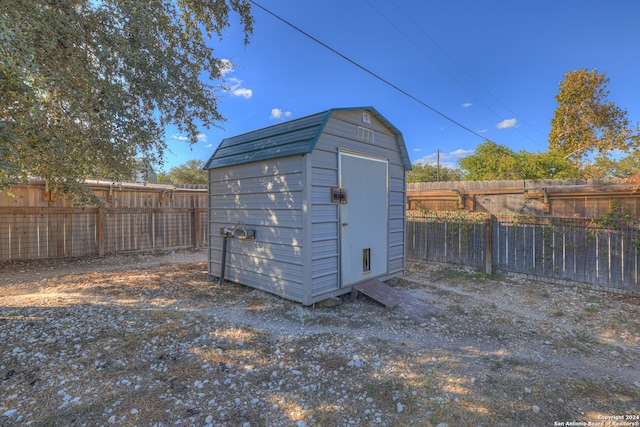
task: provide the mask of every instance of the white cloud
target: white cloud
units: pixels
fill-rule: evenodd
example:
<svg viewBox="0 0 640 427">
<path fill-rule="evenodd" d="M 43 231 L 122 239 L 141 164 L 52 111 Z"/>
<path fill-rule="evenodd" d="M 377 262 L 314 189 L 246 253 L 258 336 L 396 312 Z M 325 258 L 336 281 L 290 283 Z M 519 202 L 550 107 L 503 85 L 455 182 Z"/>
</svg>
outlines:
<svg viewBox="0 0 640 427">
<path fill-rule="evenodd" d="M 449 152 L 440 152 L 440 165 L 452 169 L 457 169 L 458 167 L 456 160 L 470 155 L 474 153 L 474 150 L 459 149 Z M 437 151 L 433 153 L 425 156 L 415 161 L 416 164 L 436 166 L 438 161 L 438 156 Z"/>
<path fill-rule="evenodd" d="M 247 99 L 249 99 L 252 97 L 253 93 L 251 89 L 243 88 L 239 88 L 232 91 L 232 94 L 236 96 L 241 96 Z"/>
<path fill-rule="evenodd" d="M 185 142 L 189 142 L 190 141 L 189 137 L 177 134 L 173 135 L 169 139 L 173 141 Z M 197 136 L 197 141 L 200 142 L 205 142 L 207 141 L 207 137 L 204 133 L 199 133 Z"/>
<path fill-rule="evenodd" d="M 241 87 L 243 82 L 243 81 L 234 77 L 230 77 L 225 80 L 227 84 L 227 91 L 231 93 L 232 95 L 237 96 L 241 96 L 247 99 L 249 99 L 252 97 L 253 93 L 252 89 Z"/>
<path fill-rule="evenodd" d="M 414 147 L 413 152 L 420 152 L 423 151 L 419 148 L 415 148 Z"/>
<path fill-rule="evenodd" d="M 211 148 L 214 146 L 212 145 L 214 144 L 210 143 L 206 145 L 205 148 Z"/>
<path fill-rule="evenodd" d="M 437 155 L 435 154 L 431 154 L 416 160 L 414 163 L 423 165 L 427 164 L 429 165 L 433 163 L 434 164 L 436 163 Z"/>
<path fill-rule="evenodd" d="M 458 149 L 448 154 L 446 158 L 456 157 L 457 158 L 465 157 L 470 155 L 474 153 L 474 150 L 470 150 Z"/>
<path fill-rule="evenodd" d="M 292 113 L 289 111 L 283 111 L 279 108 L 274 108 L 271 110 L 271 114 L 270 118 L 275 119 L 282 119 L 290 117 Z"/>
<path fill-rule="evenodd" d="M 459 169 L 459 165 L 457 163 L 453 162 L 446 162 L 441 161 L 440 164 L 440 166 L 445 168 L 454 170 L 455 169 Z M 436 166 L 436 164 L 433 164 L 433 166 Z"/>
<path fill-rule="evenodd" d="M 189 141 L 189 138 L 186 136 L 184 136 L 176 134 L 176 135 L 171 136 L 169 139 L 174 141 L 187 142 Z"/>
<path fill-rule="evenodd" d="M 240 87 L 242 83 L 242 81 L 234 77 L 230 77 L 230 78 L 225 79 L 225 83 L 227 83 L 228 92 L 229 91 L 233 91 Z"/>
<path fill-rule="evenodd" d="M 462 106 L 464 108 L 468 108 L 472 106 L 474 104 L 468 103 L 463 103 Z"/>
<path fill-rule="evenodd" d="M 219 66 L 219 70 L 221 74 L 223 78 L 226 74 L 234 72 L 233 68 L 233 64 L 230 60 L 226 59 L 221 59 L 220 62 Z"/>
<path fill-rule="evenodd" d="M 512 128 L 517 126 L 517 121 L 514 117 L 513 119 L 508 119 L 504 120 L 495 126 L 499 129 L 503 129 Z"/>
</svg>

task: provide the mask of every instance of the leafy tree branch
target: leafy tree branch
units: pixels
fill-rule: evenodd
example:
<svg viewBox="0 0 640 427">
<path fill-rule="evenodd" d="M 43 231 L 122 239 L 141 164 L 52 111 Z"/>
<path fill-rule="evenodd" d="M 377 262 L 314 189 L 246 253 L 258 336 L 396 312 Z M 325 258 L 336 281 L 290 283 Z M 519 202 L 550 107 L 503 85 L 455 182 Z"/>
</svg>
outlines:
<svg viewBox="0 0 640 427">
<path fill-rule="evenodd" d="M 193 142 L 197 142 L 198 126 L 220 126 L 224 119 L 218 112 L 217 97 L 222 87 L 222 63 L 208 43 L 214 37 L 220 38 L 229 24 L 232 13 L 239 16 L 247 43 L 254 27 L 249 5 L 245 0 L 181 0 L 176 2 L 155 0 L 6 0 L 0 17 L 0 189 L 33 175 L 50 180 L 53 190 L 81 192 L 81 181 L 87 178 L 126 179 L 132 176 L 137 166 L 136 157 L 159 161 L 165 148 L 164 127 L 172 123 Z"/>
</svg>

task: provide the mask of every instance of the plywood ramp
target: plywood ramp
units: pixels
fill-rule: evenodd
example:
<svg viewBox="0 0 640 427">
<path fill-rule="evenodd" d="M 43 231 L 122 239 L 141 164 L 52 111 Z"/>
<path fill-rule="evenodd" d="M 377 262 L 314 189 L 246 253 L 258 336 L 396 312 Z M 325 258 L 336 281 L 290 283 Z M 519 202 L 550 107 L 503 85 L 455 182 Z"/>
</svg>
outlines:
<svg viewBox="0 0 640 427">
<path fill-rule="evenodd" d="M 432 316 L 442 315 L 442 310 L 417 299 L 408 292 L 395 289 L 380 280 L 372 279 L 353 286 L 352 290 L 351 299 L 353 300 L 357 299 L 359 292 L 378 302 L 382 303 L 387 309 L 395 311 L 399 314 L 407 316 L 416 321 L 423 322 L 430 320 Z"/>
</svg>

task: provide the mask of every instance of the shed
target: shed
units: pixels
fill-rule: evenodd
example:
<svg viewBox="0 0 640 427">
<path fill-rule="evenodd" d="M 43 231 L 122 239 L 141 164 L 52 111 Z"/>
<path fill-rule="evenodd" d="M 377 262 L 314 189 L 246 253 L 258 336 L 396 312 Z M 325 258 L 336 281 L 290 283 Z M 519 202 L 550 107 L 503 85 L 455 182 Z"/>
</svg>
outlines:
<svg viewBox="0 0 640 427">
<path fill-rule="evenodd" d="M 405 227 L 406 171 L 412 168 L 401 132 L 372 107 L 355 108 L 338 108 L 224 139 L 205 165 L 209 175 L 209 275 L 220 277 L 224 265 L 224 277 L 237 283 L 264 290 L 306 305 L 349 292 L 354 285 L 375 278 L 385 280 L 405 272 Z M 222 232 L 236 227 L 254 233 L 253 238 L 222 238 Z M 226 253 L 223 264 L 223 245 Z"/>
</svg>

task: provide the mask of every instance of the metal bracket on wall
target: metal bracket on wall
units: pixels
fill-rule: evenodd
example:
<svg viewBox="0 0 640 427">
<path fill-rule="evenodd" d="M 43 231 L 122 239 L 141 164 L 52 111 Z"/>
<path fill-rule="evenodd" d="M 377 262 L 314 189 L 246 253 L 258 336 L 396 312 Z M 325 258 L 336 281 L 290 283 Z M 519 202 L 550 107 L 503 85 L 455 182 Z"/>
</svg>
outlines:
<svg viewBox="0 0 640 427">
<path fill-rule="evenodd" d="M 347 204 L 347 190 L 342 188 L 334 187 L 332 188 L 331 189 L 331 203 Z"/>
</svg>

